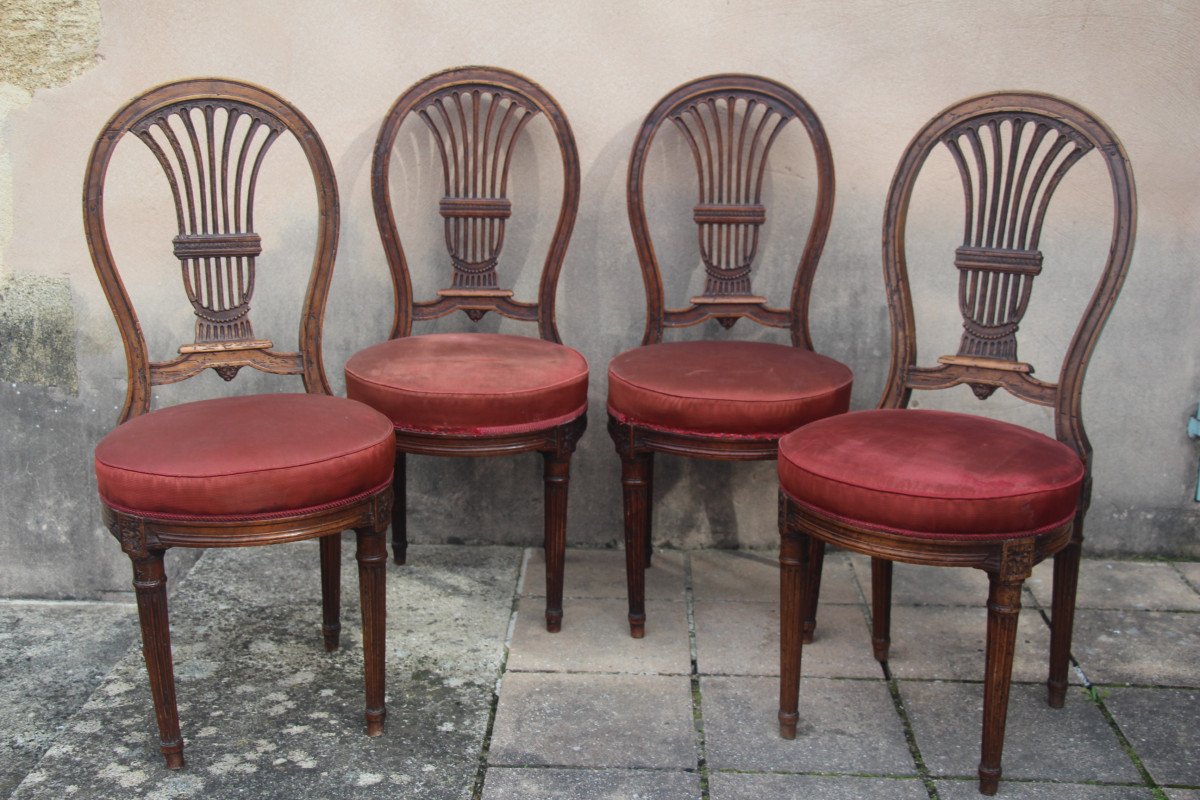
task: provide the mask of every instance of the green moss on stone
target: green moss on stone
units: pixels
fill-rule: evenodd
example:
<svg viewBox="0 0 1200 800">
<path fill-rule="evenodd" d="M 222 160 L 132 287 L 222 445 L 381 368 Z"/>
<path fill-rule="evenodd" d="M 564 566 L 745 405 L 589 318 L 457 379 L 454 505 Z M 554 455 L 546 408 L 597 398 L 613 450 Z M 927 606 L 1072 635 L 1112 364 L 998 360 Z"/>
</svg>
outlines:
<svg viewBox="0 0 1200 800">
<path fill-rule="evenodd" d="M 78 392 L 78 375 L 76 361 L 75 319 L 68 279 L 59 277 L 25 274 L 0 276 L 0 381 L 60 387 L 74 394 Z"/>
</svg>

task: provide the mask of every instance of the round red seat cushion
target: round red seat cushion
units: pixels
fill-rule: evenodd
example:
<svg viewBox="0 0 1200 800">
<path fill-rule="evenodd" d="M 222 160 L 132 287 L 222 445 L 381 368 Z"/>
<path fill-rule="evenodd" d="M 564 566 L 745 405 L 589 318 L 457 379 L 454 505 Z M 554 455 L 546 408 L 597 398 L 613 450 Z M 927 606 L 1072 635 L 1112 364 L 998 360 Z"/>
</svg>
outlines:
<svg viewBox="0 0 1200 800">
<path fill-rule="evenodd" d="M 121 424 L 97 445 L 94 462 L 101 499 L 110 507 L 142 516 L 164 518 L 251 518 L 283 516 L 340 505 L 383 487 L 392 477 L 395 455 L 395 433 L 386 417 L 365 406 L 343 398 L 309 394 L 265 394 L 208 400 L 183 404 L 149 412 Z"/>
<path fill-rule="evenodd" d="M 347 362 L 345 369 L 347 395 L 385 413 L 398 430 L 473 435 L 500 435 L 544 429 L 567 422 L 587 412 L 588 364 L 582 355 L 569 347 L 531 337 L 481 333 L 448 333 L 404 337 L 383 342 L 360 351 Z"/>
<path fill-rule="evenodd" d="M 1085 467 L 1074 451 L 1062 443 L 1027 428 L 974 415 L 930 410 L 896 409 L 855 412 L 814 423 L 782 438 L 777 466 L 783 491 L 803 504 L 861 526 L 932 538 L 1012 538 L 1050 530 L 1070 520 L 1075 513 Z"/>
<path fill-rule="evenodd" d="M 776 438 L 810 422 L 847 411 L 853 378 L 849 368 L 833 359 L 799 348 L 770 343 L 746 341 L 691 341 L 663 343 L 639 347 L 619 354 L 609 364 L 608 410 L 621 421 L 663 429 L 687 432 Z"/>
</svg>

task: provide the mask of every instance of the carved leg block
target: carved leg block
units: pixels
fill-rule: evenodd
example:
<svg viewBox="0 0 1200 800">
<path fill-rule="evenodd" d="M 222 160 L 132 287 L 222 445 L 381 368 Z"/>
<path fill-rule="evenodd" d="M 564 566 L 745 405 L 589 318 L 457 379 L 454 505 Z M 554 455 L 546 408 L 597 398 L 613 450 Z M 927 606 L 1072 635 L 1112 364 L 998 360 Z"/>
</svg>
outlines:
<svg viewBox="0 0 1200 800">
<path fill-rule="evenodd" d="M 563 614 L 563 593 L 570 453 L 544 452 L 544 545 L 547 601 L 545 614 L 547 632 L 560 632 Z"/>
<path fill-rule="evenodd" d="M 790 524 L 787 498 L 780 494 L 780 626 L 780 702 L 778 716 L 780 736 L 786 739 L 795 739 L 798 720 L 798 699 L 802 660 L 804 607 L 806 590 L 805 580 L 810 570 L 810 558 L 813 550 L 808 537 Z"/>
<path fill-rule="evenodd" d="M 997 791 L 1001 774 L 1001 765 L 1019 613 L 1022 578 L 1009 578 L 989 572 L 989 589 L 982 741 L 979 771 L 979 789 L 982 794 L 993 795 Z"/>
<path fill-rule="evenodd" d="M 1067 688 L 1070 652 L 1071 648 L 1082 540 L 1078 532 L 1071 542 L 1054 556 L 1051 620 L 1051 638 L 1048 682 L 1048 704 L 1055 708 L 1063 708 Z"/>
<path fill-rule="evenodd" d="M 319 538 L 323 621 L 322 630 L 325 649 L 332 652 L 338 648 L 340 635 L 340 578 L 341 556 L 341 534 L 333 534 Z"/>
<path fill-rule="evenodd" d="M 815 633 L 816 617 L 826 543 L 814 537 L 809 537 L 809 563 L 805 579 L 803 600 L 804 606 L 803 613 L 802 644 L 812 644 Z"/>
<path fill-rule="evenodd" d="M 386 605 L 385 584 L 387 551 L 384 533 L 386 528 L 361 528 L 356 530 L 357 543 L 356 558 L 358 564 L 363 638 L 366 707 L 365 714 L 368 736 L 377 736 L 383 733 L 386 714 L 384 672 L 386 648 Z"/>
<path fill-rule="evenodd" d="M 890 645 L 890 629 L 893 562 L 873 557 L 871 561 L 872 581 L 872 643 L 875 658 L 882 663 L 888 660 Z"/>
<path fill-rule="evenodd" d="M 163 562 L 164 550 L 150 550 L 144 555 L 132 557 L 135 587 L 142 637 L 143 649 L 160 736 L 160 747 L 168 769 L 179 769 L 184 766 L 183 747 L 176 701 L 166 593 L 167 582 Z"/>
<path fill-rule="evenodd" d="M 633 638 L 643 638 L 645 633 L 645 614 L 644 587 L 647 543 L 646 532 L 648 493 L 647 471 L 650 458 L 647 454 L 633 453 L 622 456 L 622 483 L 623 493 L 626 560 L 630 631 Z"/>
<path fill-rule="evenodd" d="M 394 563 L 400 565 L 406 564 L 407 551 L 406 504 L 406 454 L 397 450 L 393 483 L 392 522 L 391 520 L 393 557 Z"/>
</svg>

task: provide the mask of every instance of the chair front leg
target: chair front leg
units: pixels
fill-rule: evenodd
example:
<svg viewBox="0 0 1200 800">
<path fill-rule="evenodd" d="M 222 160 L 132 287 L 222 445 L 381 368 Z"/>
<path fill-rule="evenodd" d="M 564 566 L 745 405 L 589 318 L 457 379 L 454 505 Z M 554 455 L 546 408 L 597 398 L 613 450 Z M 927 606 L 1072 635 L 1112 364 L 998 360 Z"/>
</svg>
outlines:
<svg viewBox="0 0 1200 800">
<path fill-rule="evenodd" d="M 1068 681 L 1068 673 L 1082 544 L 1082 512 L 1076 518 L 1071 542 L 1054 556 L 1051 619 L 1051 637 L 1048 682 L 1048 704 L 1054 708 L 1063 708 Z"/>
<path fill-rule="evenodd" d="M 653 451 L 646 453 L 646 473 L 645 477 L 646 487 L 645 512 L 645 546 L 644 564 L 647 569 L 652 566 L 653 544 L 653 524 L 654 482 L 654 470 L 655 460 Z"/>
<path fill-rule="evenodd" d="M 545 612 L 546 628 L 549 633 L 561 631 L 563 612 L 563 595 L 570 457 L 570 451 L 550 451 L 543 453 L 544 461 L 544 550 L 546 577 L 546 607 Z"/>
<path fill-rule="evenodd" d="M 386 710 L 385 706 L 386 602 L 385 582 L 387 557 L 385 536 L 386 526 L 356 528 L 357 549 L 356 558 L 358 564 L 364 659 L 364 675 L 366 703 L 367 736 L 377 736 L 383 733 Z"/>
<path fill-rule="evenodd" d="M 1001 774 L 1001 766 L 1019 614 L 1021 607 L 1021 589 L 1029 570 L 1017 571 L 1006 569 L 1003 564 L 999 573 L 989 573 L 989 587 L 981 758 L 978 771 L 980 793 L 991 796 L 997 791 Z"/>
<path fill-rule="evenodd" d="M 624 517 L 624 527 L 630 633 L 633 638 L 643 638 L 645 634 L 645 604 L 646 530 L 648 491 L 646 475 L 651 456 L 647 453 L 630 452 L 622 454 L 622 478 Z"/>
<path fill-rule="evenodd" d="M 152 549 L 139 556 L 131 556 L 142 637 L 143 650 L 160 736 L 160 747 L 168 769 L 179 769 L 184 766 L 183 749 L 175 692 L 166 590 L 167 582 L 163 561 L 164 551 Z"/>
<path fill-rule="evenodd" d="M 889 656 L 893 566 L 893 562 L 885 559 L 872 557 L 871 562 L 872 630 L 872 642 L 875 659 L 882 663 L 887 661 Z"/>
<path fill-rule="evenodd" d="M 406 453 L 398 450 L 396 455 L 394 476 L 392 489 L 393 493 L 392 516 L 391 524 L 393 557 L 394 563 L 401 565 L 406 564 L 407 545 L 408 541 L 406 523 Z"/>
<path fill-rule="evenodd" d="M 340 579 L 341 557 L 341 534 L 337 533 L 324 536 L 319 539 L 323 621 L 322 629 L 325 651 L 334 651 L 339 647 L 340 629 Z"/>
<path fill-rule="evenodd" d="M 790 503 L 781 491 L 779 525 L 781 538 L 779 559 L 780 567 L 780 697 L 778 717 L 780 736 L 786 739 L 794 739 L 797 733 L 799 684 L 801 676 L 802 651 L 804 642 L 803 625 L 805 614 L 806 580 L 811 572 L 811 556 L 814 548 L 810 545 L 810 537 L 802 532 L 793 522 Z"/>
</svg>

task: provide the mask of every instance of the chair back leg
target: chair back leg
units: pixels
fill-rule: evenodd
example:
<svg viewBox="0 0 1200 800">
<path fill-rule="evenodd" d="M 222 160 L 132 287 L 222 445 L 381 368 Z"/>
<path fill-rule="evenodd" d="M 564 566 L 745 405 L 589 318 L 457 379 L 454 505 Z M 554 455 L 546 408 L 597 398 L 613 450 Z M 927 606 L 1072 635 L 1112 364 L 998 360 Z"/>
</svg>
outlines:
<svg viewBox="0 0 1200 800">
<path fill-rule="evenodd" d="M 887 661 L 889 656 L 893 566 L 893 562 L 885 559 L 872 557 L 871 562 L 872 633 L 872 643 L 875 659 L 882 663 Z"/>
<path fill-rule="evenodd" d="M 646 453 L 632 452 L 621 452 L 624 516 L 624 526 L 630 633 L 633 638 L 643 638 L 645 633 L 645 580 L 648 506 L 650 499 L 647 475 L 652 456 Z"/>
<path fill-rule="evenodd" d="M 340 636 L 340 603 L 341 537 L 340 532 L 319 538 L 322 606 L 323 619 L 322 630 L 325 650 L 331 652 L 338 649 Z"/>
<path fill-rule="evenodd" d="M 398 450 L 396 456 L 392 491 L 393 495 L 392 518 L 391 522 L 393 558 L 394 562 L 399 565 L 406 564 L 407 545 L 406 510 L 407 501 L 406 462 L 406 453 Z"/>
<path fill-rule="evenodd" d="M 1082 511 L 1076 518 L 1071 542 L 1054 556 L 1051 620 L 1051 639 L 1048 681 L 1048 704 L 1054 708 L 1062 708 L 1065 701 L 1073 627 L 1082 542 Z"/>
</svg>

